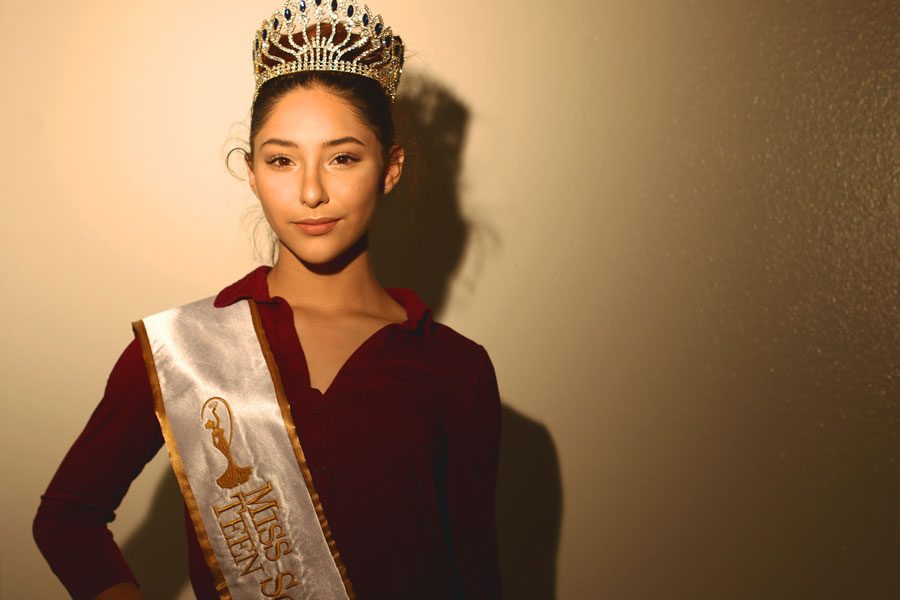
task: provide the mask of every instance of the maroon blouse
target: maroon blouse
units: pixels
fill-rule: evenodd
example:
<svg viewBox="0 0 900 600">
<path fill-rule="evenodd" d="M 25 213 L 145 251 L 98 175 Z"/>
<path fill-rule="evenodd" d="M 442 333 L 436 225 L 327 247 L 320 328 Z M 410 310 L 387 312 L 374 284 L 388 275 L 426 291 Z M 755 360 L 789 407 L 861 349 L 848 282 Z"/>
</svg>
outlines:
<svg viewBox="0 0 900 600">
<path fill-rule="evenodd" d="M 501 595 L 494 503 L 499 451 L 501 405 L 494 368 L 485 348 L 433 319 L 431 310 L 414 291 L 400 287 L 385 290 L 407 309 L 407 322 L 386 325 L 365 341 L 347 360 L 324 395 L 310 386 L 307 365 L 294 325 L 291 307 L 282 297 L 269 297 L 266 275 L 271 267 L 260 266 L 216 295 L 214 306 L 223 307 L 247 297 L 257 302 L 263 326 L 278 364 L 291 410 L 329 525 L 359 600 L 390 599 L 498 599 Z M 75 599 L 92 598 L 115 583 L 137 582 L 107 527 L 133 479 L 164 444 L 138 342 L 134 339 L 125 349 L 111 371 L 103 397 L 42 496 L 33 525 L 34 538 L 50 566 Z M 191 584 L 199 600 L 219 598 L 185 507 L 185 516 Z"/>
</svg>

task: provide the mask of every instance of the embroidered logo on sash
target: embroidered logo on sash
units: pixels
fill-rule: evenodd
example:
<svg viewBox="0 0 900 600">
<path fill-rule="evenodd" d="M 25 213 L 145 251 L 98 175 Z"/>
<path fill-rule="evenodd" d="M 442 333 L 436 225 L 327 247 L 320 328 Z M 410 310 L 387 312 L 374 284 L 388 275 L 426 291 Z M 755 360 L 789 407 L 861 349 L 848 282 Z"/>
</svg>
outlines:
<svg viewBox="0 0 900 600">
<path fill-rule="evenodd" d="M 201 410 L 201 418 L 205 419 L 204 428 L 211 430 L 212 443 L 223 455 L 227 462 L 226 471 L 215 481 L 221 489 L 231 489 L 247 482 L 252 474 L 252 468 L 235 465 L 231 450 L 231 442 L 234 429 L 233 414 L 229 405 L 222 397 L 212 397 L 205 402 Z M 220 404 L 224 406 L 227 416 L 227 437 L 217 410 Z"/>
<path fill-rule="evenodd" d="M 248 466 L 239 466 L 232 455 L 231 444 L 234 431 L 234 414 L 228 402 L 220 397 L 211 397 L 201 407 L 201 418 L 205 429 L 210 430 L 212 444 L 226 459 L 226 470 L 215 481 L 222 490 L 232 490 L 222 501 L 213 505 L 213 511 L 241 578 L 255 574 L 258 579 L 260 592 L 266 597 L 291 598 L 284 591 L 298 585 L 297 577 L 291 572 L 278 570 L 274 577 L 268 574 L 263 561 L 276 562 L 283 556 L 293 552 L 293 545 L 280 521 L 279 504 L 274 498 L 276 491 L 270 481 L 235 490 L 250 480 L 254 469 Z"/>
</svg>

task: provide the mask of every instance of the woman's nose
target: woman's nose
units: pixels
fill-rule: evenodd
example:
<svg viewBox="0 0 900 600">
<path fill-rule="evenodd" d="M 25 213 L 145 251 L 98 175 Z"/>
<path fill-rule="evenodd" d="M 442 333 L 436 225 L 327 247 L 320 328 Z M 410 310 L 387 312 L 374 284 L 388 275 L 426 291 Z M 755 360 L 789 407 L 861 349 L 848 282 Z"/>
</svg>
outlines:
<svg viewBox="0 0 900 600">
<path fill-rule="evenodd" d="M 328 199 L 324 187 L 319 171 L 315 168 L 310 168 L 304 173 L 301 192 L 301 202 L 311 208 L 313 208 L 322 203 L 327 203 Z"/>
</svg>

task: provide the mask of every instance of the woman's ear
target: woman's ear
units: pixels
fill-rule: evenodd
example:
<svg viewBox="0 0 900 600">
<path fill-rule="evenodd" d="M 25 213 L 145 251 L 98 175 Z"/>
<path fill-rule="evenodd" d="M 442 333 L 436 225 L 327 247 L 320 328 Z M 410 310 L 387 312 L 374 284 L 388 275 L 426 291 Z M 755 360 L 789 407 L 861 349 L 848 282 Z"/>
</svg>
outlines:
<svg viewBox="0 0 900 600">
<path fill-rule="evenodd" d="M 389 153 L 388 162 L 385 171 L 384 183 L 383 190 L 385 194 L 389 193 L 397 184 L 401 175 L 405 158 L 405 150 L 400 145 L 393 145 Z"/>
<path fill-rule="evenodd" d="M 257 198 L 259 198 L 259 196 L 256 184 L 255 175 L 253 168 L 253 164 L 251 155 L 249 153 L 245 153 L 245 164 L 247 168 L 248 177 L 248 181 L 252 191 Z"/>
</svg>

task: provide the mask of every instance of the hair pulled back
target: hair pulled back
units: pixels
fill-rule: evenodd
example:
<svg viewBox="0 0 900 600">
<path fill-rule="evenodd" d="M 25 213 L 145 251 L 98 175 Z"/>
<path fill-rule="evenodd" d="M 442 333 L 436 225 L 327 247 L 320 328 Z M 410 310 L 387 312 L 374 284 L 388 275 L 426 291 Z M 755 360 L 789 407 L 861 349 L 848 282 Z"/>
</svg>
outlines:
<svg viewBox="0 0 900 600">
<path fill-rule="evenodd" d="M 251 109 L 249 149 L 246 153 L 247 160 L 252 162 L 256 137 L 271 115 L 278 101 L 288 93 L 298 88 L 303 89 L 319 88 L 334 94 L 348 103 L 360 121 L 372 129 L 381 146 L 384 165 L 388 161 L 390 150 L 395 143 L 396 133 L 390 99 L 378 82 L 370 78 L 352 73 L 325 71 L 307 71 L 276 77 L 266 82 L 260 89 Z"/>
</svg>

